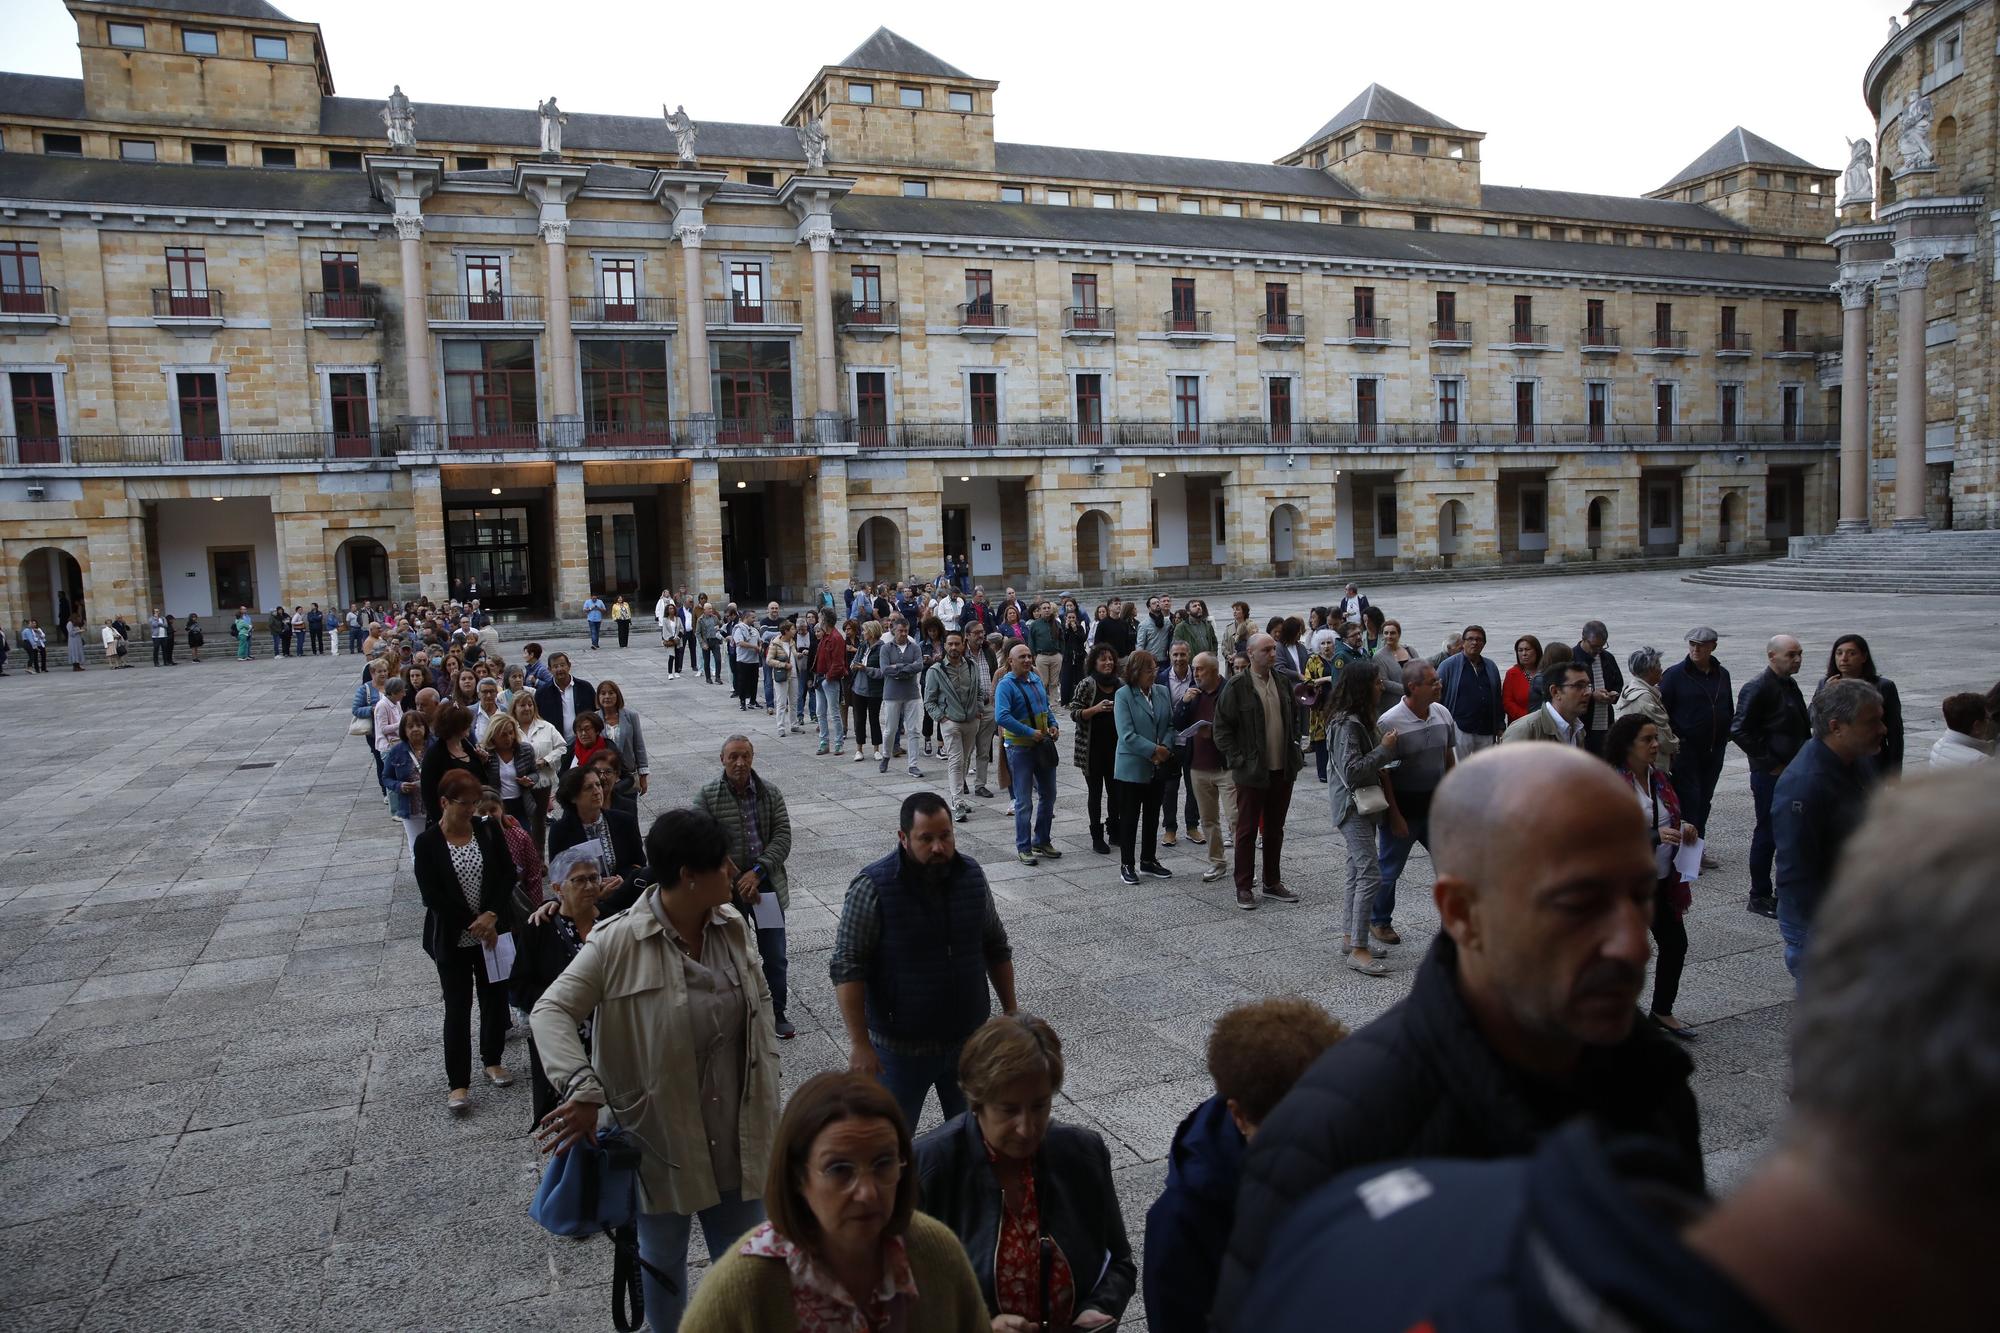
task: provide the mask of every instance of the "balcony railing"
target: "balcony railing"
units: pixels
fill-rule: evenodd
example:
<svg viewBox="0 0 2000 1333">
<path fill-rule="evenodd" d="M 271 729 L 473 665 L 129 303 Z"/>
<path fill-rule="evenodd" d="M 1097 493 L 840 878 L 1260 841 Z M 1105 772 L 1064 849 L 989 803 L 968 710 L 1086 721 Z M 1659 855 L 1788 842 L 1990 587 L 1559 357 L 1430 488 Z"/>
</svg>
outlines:
<svg viewBox="0 0 2000 1333">
<path fill-rule="evenodd" d="M 446 293 L 428 293 L 425 298 L 429 319 L 450 322 L 537 323 L 542 321 L 542 298 L 534 295 L 490 294 L 469 295 Z"/>
<path fill-rule="evenodd" d="M 1546 345 L 1548 341 L 1546 323 L 1524 323 L 1516 322 L 1506 326 L 1506 342 L 1513 345 Z"/>
<path fill-rule="evenodd" d="M 705 319 L 709 325 L 798 325 L 800 321 L 800 303 L 796 300 L 756 300 L 733 297 L 704 298 Z"/>
<path fill-rule="evenodd" d="M 1707 446 L 1828 442 L 1823 426 L 1676 424 L 1663 431 L 1656 423 L 1389 422 L 1141 421 L 1087 422 L 1059 420 L 1030 422 L 907 421 L 864 426 L 843 422 L 843 435 L 866 448 L 940 452 L 971 448 L 1004 448 L 1028 451 L 1080 447 L 1140 448 L 1209 447 L 1373 447 L 1403 449 L 1447 446 L 1485 449 L 1595 447 Z"/>
<path fill-rule="evenodd" d="M 962 328 L 1009 328 L 1009 307 L 1003 303 L 996 303 L 988 298 L 959 304 L 956 308 L 958 326 Z"/>
<path fill-rule="evenodd" d="M 1259 338 L 1267 339 L 1299 340 L 1305 336 L 1305 317 L 1303 313 L 1266 311 L 1258 327 Z"/>
<path fill-rule="evenodd" d="M 224 316 L 224 293 L 212 289 L 155 288 L 151 291 L 153 316 L 159 318 L 221 320 Z"/>
<path fill-rule="evenodd" d="M 1684 330 L 1655 328 L 1651 333 L 1648 341 L 1651 349 L 1665 351 L 1685 351 L 1688 347 L 1688 333 Z"/>
<path fill-rule="evenodd" d="M 1172 334 L 1209 334 L 1212 330 L 1212 310 L 1182 308 L 1164 312 L 1161 318 L 1163 331 Z"/>
<path fill-rule="evenodd" d="M 374 293 L 338 291 L 334 292 L 319 291 L 307 293 L 307 316 L 310 321 L 336 321 L 373 322 L 379 320 L 381 310 L 380 297 Z"/>
<path fill-rule="evenodd" d="M 840 325 L 852 327 L 894 327 L 899 323 L 898 303 L 894 301 L 872 300 L 861 300 L 850 297 L 841 297 L 836 304 L 836 320 Z"/>
<path fill-rule="evenodd" d="M 48 285 L 0 285 L 0 315 L 58 316 L 62 314 L 60 291 L 57 287 Z"/>
<path fill-rule="evenodd" d="M 1754 344 L 1750 333 L 1732 330 L 1722 332 L 1718 338 L 1716 350 L 1719 355 L 1748 355 L 1754 353 Z"/>
<path fill-rule="evenodd" d="M 0 457 L 7 466 L 102 466 L 212 463 L 321 462 L 331 460 L 387 458 L 403 451 L 404 437 L 400 427 L 383 427 L 360 431 L 237 432 L 197 435 L 176 433 L 76 434 L 53 436 L 11 436 L 0 438 Z"/>
<path fill-rule="evenodd" d="M 1065 332 L 1082 333 L 1112 333 L 1115 329 L 1115 309 L 1109 306 L 1091 305 L 1066 307 L 1063 312 L 1063 328 Z"/>
<path fill-rule="evenodd" d="M 1356 341 L 1387 341 L 1391 338 L 1390 321 L 1387 317 L 1355 317 L 1349 319 L 1347 323 L 1349 338 Z"/>
<path fill-rule="evenodd" d="M 1435 321 L 1430 324 L 1430 341 L 1434 344 L 1470 344 L 1472 340 L 1472 327 L 1469 321 Z"/>
<path fill-rule="evenodd" d="M 571 298 L 571 318 L 573 323 L 635 323 L 656 324 L 671 323 L 676 320 L 676 302 L 672 297 L 631 297 L 577 296 Z"/>
<path fill-rule="evenodd" d="M 1580 349 L 1586 352 L 1616 351 L 1620 346 L 1621 330 L 1615 327 L 1600 325 L 1587 325 L 1580 332 Z"/>
<path fill-rule="evenodd" d="M 1810 337 L 1797 333 L 1782 337 L 1775 354 L 1782 357 L 1793 356 L 1805 356 L 1814 354 Z"/>
</svg>

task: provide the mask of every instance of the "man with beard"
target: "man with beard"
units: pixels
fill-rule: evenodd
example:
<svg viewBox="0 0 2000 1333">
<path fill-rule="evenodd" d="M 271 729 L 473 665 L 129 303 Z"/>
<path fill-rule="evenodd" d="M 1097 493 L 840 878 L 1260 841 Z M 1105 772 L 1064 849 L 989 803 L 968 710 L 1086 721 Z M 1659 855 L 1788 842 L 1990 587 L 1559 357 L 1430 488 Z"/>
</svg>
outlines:
<svg viewBox="0 0 2000 1333">
<path fill-rule="evenodd" d="M 1148 599 L 1146 613 L 1137 626 L 1136 649 L 1151 653 L 1160 663 L 1166 663 L 1175 628 L 1170 597 L 1156 596 Z"/>
<path fill-rule="evenodd" d="M 916 1125 L 932 1086 L 946 1120 L 967 1109 L 957 1078 L 959 1048 L 991 1014 L 988 980 L 1005 1014 L 1017 1009 L 1010 946 L 981 866 L 956 851 L 952 811 L 940 795 L 927 791 L 911 795 L 901 805 L 898 849 L 863 869 L 848 887 L 829 970 L 850 1045 L 849 1070 L 878 1077 L 898 1103 L 908 1124 Z"/>
<path fill-rule="evenodd" d="M 1261 1126 L 1246 1161 L 1236 1220 L 1214 1312 L 1217 1329 L 1229 1329 L 1266 1257 L 1284 1248 L 1288 1217 L 1299 1202 L 1333 1177 L 1365 1165 L 1414 1157 L 1495 1158 L 1528 1153 L 1565 1121 L 1582 1114 L 1612 1132 L 1654 1139 L 1685 1188 L 1701 1189 L 1702 1163 L 1690 1061 L 1654 1024 L 1639 1022 L 1636 1001 L 1645 984 L 1656 872 L 1644 818 L 1614 769 L 1582 751 L 1558 745 L 1509 745 L 1478 753 L 1455 767 L 1439 785 L 1431 813 L 1440 932 L 1406 999 L 1321 1057 Z"/>
</svg>

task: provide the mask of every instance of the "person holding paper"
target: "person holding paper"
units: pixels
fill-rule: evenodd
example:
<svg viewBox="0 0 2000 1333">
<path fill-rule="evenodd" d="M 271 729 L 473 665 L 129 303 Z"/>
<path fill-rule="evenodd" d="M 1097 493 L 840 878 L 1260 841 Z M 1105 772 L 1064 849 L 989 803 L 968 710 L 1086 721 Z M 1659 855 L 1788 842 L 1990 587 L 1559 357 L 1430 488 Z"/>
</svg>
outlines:
<svg viewBox="0 0 2000 1333">
<path fill-rule="evenodd" d="M 1647 815 L 1658 881 L 1653 902 L 1651 932 L 1656 946 L 1657 962 L 1650 1013 L 1651 1021 L 1674 1037 L 1692 1041 L 1698 1034 L 1672 1014 L 1688 949 L 1687 933 L 1681 919 L 1691 904 L 1692 893 L 1675 860 L 1682 846 L 1695 844 L 1699 830 L 1682 819 L 1678 797 L 1670 780 L 1658 767 L 1661 739 L 1658 725 L 1640 713 L 1628 713 L 1615 721 L 1606 736 L 1603 757 L 1615 767 Z"/>
<path fill-rule="evenodd" d="M 437 966 L 444 1003 L 443 1039 L 450 1112 L 461 1115 L 469 1111 L 471 1011 L 476 992 L 480 1011 L 480 1051 L 488 1082 L 499 1088 L 514 1082 L 502 1059 L 509 1020 L 506 983 L 489 979 L 485 951 L 512 928 L 516 870 L 497 822 L 473 817 L 483 795 L 479 778 L 459 768 L 445 773 L 438 785 L 440 819 L 417 836 L 413 851 L 414 874 L 427 911 L 422 944 Z"/>
<path fill-rule="evenodd" d="M 715 818 L 728 835 L 731 860 L 739 869 L 734 896 L 739 909 L 754 920 L 757 948 L 772 1001 L 772 1013 L 777 1037 L 790 1040 L 797 1032 L 786 1016 L 788 965 L 784 914 L 790 904 L 786 864 L 793 838 L 786 801 L 781 792 L 754 771 L 754 744 L 739 734 L 725 740 L 721 752 L 722 774 L 698 791 L 693 806 Z"/>
</svg>

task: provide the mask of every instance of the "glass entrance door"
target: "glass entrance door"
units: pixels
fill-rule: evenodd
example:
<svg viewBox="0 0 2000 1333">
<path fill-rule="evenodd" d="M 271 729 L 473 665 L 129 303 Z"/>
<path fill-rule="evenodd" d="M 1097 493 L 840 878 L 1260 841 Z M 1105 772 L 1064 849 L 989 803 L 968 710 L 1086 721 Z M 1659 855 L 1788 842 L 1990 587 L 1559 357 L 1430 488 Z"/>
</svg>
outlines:
<svg viewBox="0 0 2000 1333">
<path fill-rule="evenodd" d="M 450 595 L 465 601 L 477 597 L 486 608 L 526 608 L 538 601 L 530 513 L 527 507 L 446 509 L 446 529 Z"/>
</svg>

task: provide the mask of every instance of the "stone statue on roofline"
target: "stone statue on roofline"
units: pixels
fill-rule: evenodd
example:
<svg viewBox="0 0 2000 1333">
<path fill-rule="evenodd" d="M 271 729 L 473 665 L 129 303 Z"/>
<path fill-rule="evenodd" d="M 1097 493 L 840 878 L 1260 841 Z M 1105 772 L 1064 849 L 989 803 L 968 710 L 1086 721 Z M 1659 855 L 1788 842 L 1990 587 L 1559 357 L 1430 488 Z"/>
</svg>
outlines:
<svg viewBox="0 0 2000 1333">
<path fill-rule="evenodd" d="M 563 127 L 568 117 L 558 109 L 556 97 L 552 96 L 546 102 L 538 103 L 536 110 L 539 120 L 540 150 L 542 158 L 560 158 L 562 150 Z"/>
<path fill-rule="evenodd" d="M 1902 170 L 1930 170 L 1935 168 L 1936 162 L 1932 140 L 1933 120 L 1932 100 L 1928 95 L 1913 93 L 1907 98 L 1898 129 L 1898 144 L 1902 159 Z"/>
<path fill-rule="evenodd" d="M 824 170 L 828 144 L 828 135 L 822 119 L 814 116 L 796 131 L 806 157 L 808 170 L 817 173 Z"/>
<path fill-rule="evenodd" d="M 380 115 L 386 126 L 390 147 L 395 150 L 413 150 L 417 148 L 416 121 L 412 104 L 402 91 L 400 85 L 396 85 Z"/>
<path fill-rule="evenodd" d="M 663 103 L 663 114 L 667 128 L 675 140 L 679 162 L 687 167 L 697 164 L 697 155 L 695 146 L 699 131 L 698 126 L 686 113 L 683 105 L 677 105 L 673 112 L 667 113 Z"/>
<path fill-rule="evenodd" d="M 1842 197 L 1839 202 L 1843 207 L 1851 203 L 1872 201 L 1874 194 L 1874 165 L 1871 141 L 1864 137 L 1860 140 L 1849 140 L 1850 159 L 1844 174 Z"/>
</svg>

